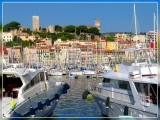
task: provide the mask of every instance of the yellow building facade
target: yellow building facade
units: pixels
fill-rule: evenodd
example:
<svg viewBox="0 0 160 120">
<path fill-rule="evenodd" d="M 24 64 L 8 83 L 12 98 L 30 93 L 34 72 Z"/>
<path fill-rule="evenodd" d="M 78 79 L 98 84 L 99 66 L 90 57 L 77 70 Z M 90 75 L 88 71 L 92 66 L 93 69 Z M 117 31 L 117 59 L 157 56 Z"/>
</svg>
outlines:
<svg viewBox="0 0 160 120">
<path fill-rule="evenodd" d="M 107 42 L 106 49 L 107 50 L 118 50 L 118 42 Z"/>
</svg>

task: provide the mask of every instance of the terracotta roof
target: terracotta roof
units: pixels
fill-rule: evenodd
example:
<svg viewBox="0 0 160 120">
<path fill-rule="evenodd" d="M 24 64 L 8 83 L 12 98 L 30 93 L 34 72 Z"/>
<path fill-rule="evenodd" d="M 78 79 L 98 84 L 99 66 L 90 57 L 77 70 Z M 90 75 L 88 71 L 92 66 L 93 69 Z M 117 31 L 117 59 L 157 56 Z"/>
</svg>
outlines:
<svg viewBox="0 0 160 120">
<path fill-rule="evenodd" d="M 55 49 L 55 47 L 53 46 L 48 46 L 49 49 Z"/>
<path fill-rule="evenodd" d="M 41 47 L 37 47 L 37 49 L 48 49 L 48 47 L 46 46 L 39 46 Z"/>
<path fill-rule="evenodd" d="M 12 48 L 16 49 L 20 49 L 22 47 L 20 46 L 15 46 Z"/>
<path fill-rule="evenodd" d="M 130 42 L 126 41 L 118 41 L 119 44 L 130 44 Z"/>
<path fill-rule="evenodd" d="M 98 53 L 102 52 L 100 53 L 110 53 L 115 51 L 113 50 L 108 50 L 104 49 L 106 50 L 102 49 L 104 50 L 96 49 L 98 50 L 94 49 L 93 52 L 96 53 L 97 52 Z"/>
<path fill-rule="evenodd" d="M 35 49 L 35 46 L 29 46 L 26 48 Z"/>
<path fill-rule="evenodd" d="M 69 46 L 69 44 L 60 44 L 60 46 Z"/>
</svg>

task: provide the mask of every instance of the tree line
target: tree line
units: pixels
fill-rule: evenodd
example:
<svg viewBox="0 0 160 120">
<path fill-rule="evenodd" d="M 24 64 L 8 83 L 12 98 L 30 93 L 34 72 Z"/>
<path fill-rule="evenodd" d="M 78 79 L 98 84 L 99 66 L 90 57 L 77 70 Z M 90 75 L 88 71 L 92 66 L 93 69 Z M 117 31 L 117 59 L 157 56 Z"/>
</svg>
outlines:
<svg viewBox="0 0 160 120">
<path fill-rule="evenodd" d="M 88 28 L 87 26 L 83 25 L 78 26 L 70 25 L 65 26 L 55 25 L 55 31 L 54 33 L 50 33 L 47 29 L 48 28 L 39 28 L 39 31 L 33 31 L 29 28 L 23 30 L 22 32 L 24 32 L 28 34 L 29 35 L 38 35 L 43 38 L 47 38 L 45 37 L 51 38 L 53 43 L 54 43 L 55 40 L 60 39 L 63 41 L 65 41 L 71 39 L 87 40 L 87 35 L 90 35 L 92 40 L 93 39 L 98 35 L 99 36 L 101 35 L 99 29 L 95 27 L 92 27 Z M 31 40 L 27 41 L 23 41 L 21 39 L 15 36 L 13 40 L 13 41 L 8 42 L 5 44 L 9 46 L 16 45 L 20 45 L 25 46 L 33 44 Z M 17 29 L 18 30 L 21 26 L 21 24 L 20 23 L 16 21 L 13 21 L 3 26 L 3 32 L 8 32 L 8 31 Z M 18 40 L 16 39 L 18 38 Z M 19 41 L 20 39 L 21 41 Z"/>
</svg>

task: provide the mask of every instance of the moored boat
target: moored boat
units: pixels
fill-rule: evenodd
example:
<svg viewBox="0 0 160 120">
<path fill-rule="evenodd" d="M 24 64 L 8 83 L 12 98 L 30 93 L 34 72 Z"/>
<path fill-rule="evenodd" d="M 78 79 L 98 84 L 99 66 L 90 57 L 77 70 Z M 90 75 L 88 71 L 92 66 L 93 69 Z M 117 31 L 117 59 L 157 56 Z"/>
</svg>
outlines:
<svg viewBox="0 0 160 120">
<path fill-rule="evenodd" d="M 97 84 L 97 86 L 92 88 L 88 89 L 92 94 L 93 95 L 95 100 L 99 106 L 103 115 L 111 117 L 131 116 L 136 117 L 157 117 L 158 113 L 157 106 L 157 90 L 158 78 L 157 73 L 158 69 L 156 64 L 152 64 L 148 56 L 147 58 L 146 62 L 138 62 L 137 58 L 136 60 L 135 58 L 135 63 L 130 64 L 132 65 L 127 65 L 121 64 L 115 65 L 114 69 L 103 74 L 103 81 Z M 137 52 L 144 50 L 144 51 L 148 51 L 148 49 L 132 49 L 132 51 L 134 51 L 135 56 L 140 54 Z"/>
<path fill-rule="evenodd" d="M 8 68 L 3 70 L 3 96 L 2 103 L 3 112 L 2 110 L 3 116 L 4 117 L 44 117 L 50 115 L 58 102 L 59 97 L 63 94 L 67 93 L 67 89 L 69 89 L 69 85 L 67 83 L 63 82 L 56 82 L 53 80 L 49 80 L 46 72 L 42 69 L 36 69 L 16 68 Z"/>
</svg>

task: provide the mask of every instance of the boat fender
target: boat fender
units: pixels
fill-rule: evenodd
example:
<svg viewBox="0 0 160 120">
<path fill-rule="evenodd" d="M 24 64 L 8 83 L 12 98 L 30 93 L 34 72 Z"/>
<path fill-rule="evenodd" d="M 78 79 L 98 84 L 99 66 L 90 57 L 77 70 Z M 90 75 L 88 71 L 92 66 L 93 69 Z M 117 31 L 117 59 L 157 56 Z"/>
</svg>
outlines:
<svg viewBox="0 0 160 120">
<path fill-rule="evenodd" d="M 128 115 L 129 108 L 127 107 L 129 106 L 125 106 L 124 109 L 124 115 Z"/>
<path fill-rule="evenodd" d="M 93 98 L 92 94 L 88 94 L 87 97 L 87 101 L 92 101 L 93 99 Z"/>
<path fill-rule="evenodd" d="M 30 108 L 29 112 L 30 114 L 31 115 L 35 115 L 35 109 L 31 107 Z"/>
<path fill-rule="evenodd" d="M 65 88 L 66 89 L 68 90 L 70 87 L 66 82 L 64 86 Z"/>
<path fill-rule="evenodd" d="M 41 110 L 43 109 L 43 105 L 39 100 L 38 105 L 38 109 Z"/>
<path fill-rule="evenodd" d="M 57 94 L 55 94 L 55 98 L 54 96 L 55 100 L 57 100 L 59 99 L 59 95 Z"/>
<path fill-rule="evenodd" d="M 14 111 L 12 115 L 10 116 L 13 117 L 23 117 L 21 114 Z"/>
<path fill-rule="evenodd" d="M 62 94 L 66 94 L 67 92 L 67 91 L 64 87 L 62 90 Z"/>
<path fill-rule="evenodd" d="M 87 95 L 91 93 L 87 90 L 85 90 L 82 95 L 82 99 L 84 100 L 87 99 Z"/>
<path fill-rule="evenodd" d="M 46 98 L 45 102 L 47 106 L 50 106 L 51 105 L 51 101 L 47 98 Z"/>
<path fill-rule="evenodd" d="M 106 103 L 105 103 L 107 107 L 110 107 L 110 98 L 108 96 L 106 99 Z"/>
</svg>

